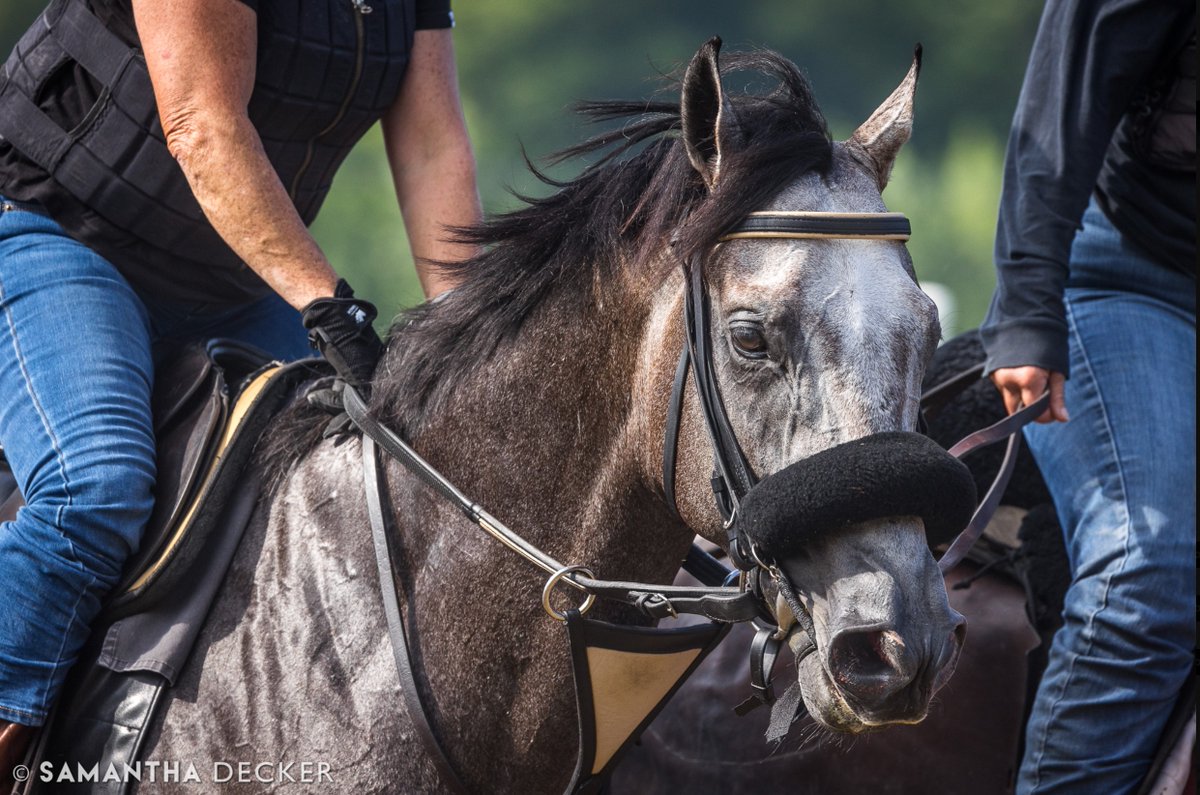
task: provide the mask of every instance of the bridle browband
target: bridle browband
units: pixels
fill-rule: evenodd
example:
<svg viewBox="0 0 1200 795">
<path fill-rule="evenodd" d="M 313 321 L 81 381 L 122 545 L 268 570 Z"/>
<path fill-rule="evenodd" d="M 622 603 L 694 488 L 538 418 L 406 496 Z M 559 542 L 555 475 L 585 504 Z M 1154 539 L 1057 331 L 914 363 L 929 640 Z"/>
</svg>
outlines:
<svg viewBox="0 0 1200 795">
<path fill-rule="evenodd" d="M 720 237 L 720 241 L 736 239 L 860 239 L 906 241 L 911 238 L 911 225 L 904 213 L 886 212 L 868 212 L 760 211 L 750 213 L 734 228 Z"/>
<path fill-rule="evenodd" d="M 685 285 L 684 319 L 686 340 L 677 366 L 668 408 L 663 458 L 663 489 L 668 506 L 678 516 L 674 485 L 678 438 L 682 418 L 683 396 L 689 371 L 693 377 L 714 459 L 714 469 L 711 483 L 715 500 L 727 534 L 730 560 L 742 571 L 751 571 L 763 564 L 750 542 L 739 533 L 736 520 L 740 500 L 759 481 L 739 445 L 723 404 L 712 356 L 710 304 L 704 280 L 705 253 L 697 252 L 683 266 Z M 864 213 L 771 211 L 752 213 L 717 240 L 840 239 L 907 241 L 911 235 L 910 221 L 902 213 L 872 212 Z"/>
</svg>

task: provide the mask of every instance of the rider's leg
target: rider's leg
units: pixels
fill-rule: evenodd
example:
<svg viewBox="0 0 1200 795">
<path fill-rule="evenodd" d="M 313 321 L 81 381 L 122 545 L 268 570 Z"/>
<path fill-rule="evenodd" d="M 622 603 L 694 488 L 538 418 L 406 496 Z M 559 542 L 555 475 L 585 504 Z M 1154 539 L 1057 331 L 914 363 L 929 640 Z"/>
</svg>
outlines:
<svg viewBox="0 0 1200 795">
<path fill-rule="evenodd" d="M 307 341 L 307 332 L 301 324 L 300 313 L 275 293 L 250 303 L 229 307 L 213 307 L 202 304 L 187 306 L 159 301 L 147 296 L 141 296 L 150 314 L 153 337 L 169 342 L 220 337 L 233 339 L 256 346 L 277 359 L 288 361 L 317 355 Z"/>
<path fill-rule="evenodd" d="M 125 559 L 136 549 L 141 531 L 151 511 L 156 457 L 149 408 L 152 377 L 149 329 L 144 307 L 113 266 L 64 234 L 49 218 L 26 210 L 0 210 L 0 441 L 27 502 L 15 520 L 0 526 L 0 719 L 27 725 L 40 725 L 88 634 L 88 627 L 108 590 L 117 582 Z"/>
<path fill-rule="evenodd" d="M 1030 721 L 1018 792 L 1122 793 L 1134 791 L 1146 773 L 1179 690 L 1191 670 L 1195 630 L 1195 292 L 1191 277 L 1163 269 L 1132 248 L 1093 205 L 1074 246 L 1067 297 L 1071 335 L 1071 375 L 1066 392 L 1070 422 L 1029 428 L 1026 434 L 1054 498 L 1065 532 L 1073 578 L 1063 607 L 1065 624 L 1056 636 Z"/>
</svg>

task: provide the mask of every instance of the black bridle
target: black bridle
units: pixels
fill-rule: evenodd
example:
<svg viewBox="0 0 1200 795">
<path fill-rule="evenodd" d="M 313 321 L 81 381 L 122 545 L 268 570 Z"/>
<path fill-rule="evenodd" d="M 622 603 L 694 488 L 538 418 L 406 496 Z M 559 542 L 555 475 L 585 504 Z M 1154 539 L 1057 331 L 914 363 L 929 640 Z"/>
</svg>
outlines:
<svg viewBox="0 0 1200 795">
<path fill-rule="evenodd" d="M 685 278 L 685 342 L 676 370 L 667 416 L 663 458 L 663 483 L 666 502 L 676 514 L 675 475 L 678 439 L 683 409 L 683 396 L 689 371 L 692 375 L 713 454 L 714 464 L 711 483 L 717 507 L 726 530 L 730 560 L 742 571 L 751 571 L 762 564 L 752 544 L 738 531 L 737 514 L 740 500 L 759 480 L 738 443 L 723 403 L 713 361 L 710 303 L 704 280 L 704 254 L 696 253 L 683 266 Z M 912 235 L 908 218 L 900 213 L 754 212 L 720 238 L 720 242 L 738 239 L 847 239 L 905 241 Z"/>
</svg>

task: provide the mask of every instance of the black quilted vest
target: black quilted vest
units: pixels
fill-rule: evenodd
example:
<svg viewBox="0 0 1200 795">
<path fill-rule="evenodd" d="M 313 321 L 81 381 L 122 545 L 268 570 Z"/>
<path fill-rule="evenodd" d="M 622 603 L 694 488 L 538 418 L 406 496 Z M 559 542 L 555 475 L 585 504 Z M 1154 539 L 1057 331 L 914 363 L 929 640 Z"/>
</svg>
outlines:
<svg viewBox="0 0 1200 795">
<path fill-rule="evenodd" d="M 42 202 L 69 233 L 109 259 L 134 283 L 166 298 L 236 303 L 266 294 L 269 289 L 226 245 L 204 216 L 165 142 L 144 58 L 97 19 L 84 0 L 54 0 L 15 47 L 0 81 L 0 135 L 24 158 L 49 174 L 37 197 L 20 196 Z M 261 0 L 259 5 L 257 71 L 249 112 L 268 156 L 306 225 L 315 217 L 345 156 L 398 95 L 413 40 L 414 6 L 413 0 Z M 44 88 L 57 72 L 75 62 L 102 86 L 98 99 L 69 129 L 46 114 L 37 104 Z"/>
</svg>

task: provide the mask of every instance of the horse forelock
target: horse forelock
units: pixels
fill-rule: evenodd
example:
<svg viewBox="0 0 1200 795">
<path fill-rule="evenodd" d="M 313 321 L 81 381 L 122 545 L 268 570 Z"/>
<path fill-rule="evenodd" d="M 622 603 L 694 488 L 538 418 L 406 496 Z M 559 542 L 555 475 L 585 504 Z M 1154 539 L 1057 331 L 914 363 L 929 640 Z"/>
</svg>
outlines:
<svg viewBox="0 0 1200 795">
<path fill-rule="evenodd" d="M 534 176 L 556 190 L 546 197 L 520 197 L 526 205 L 475 227 L 453 230 L 456 239 L 480 246 L 479 255 L 461 262 L 439 264 L 461 283 L 445 300 L 420 306 L 400 316 L 389 333 L 387 350 L 375 383 L 371 410 L 407 432 L 416 433 L 428 411 L 435 410 L 467 374 L 491 358 L 500 344 L 515 338 L 528 318 L 554 294 L 571 313 L 621 312 L 625 308 L 613 296 L 612 284 L 627 283 L 622 268 L 634 270 L 643 289 L 654 290 L 681 259 L 715 244 L 721 235 L 805 173 L 827 171 L 832 161 L 832 142 L 807 80 L 793 63 L 773 51 L 755 51 L 722 55 L 722 74 L 751 73 L 770 82 L 769 87 L 726 94 L 739 128 L 724 159 L 719 183 L 710 191 L 689 161 L 678 134 L 681 127 L 679 103 L 610 101 L 583 103 L 578 110 L 596 122 L 621 121 L 622 125 L 560 152 L 553 163 L 596 154 L 600 158 L 570 181 L 556 181 L 529 164 Z M 662 256 L 673 239 L 674 253 Z"/>
</svg>

